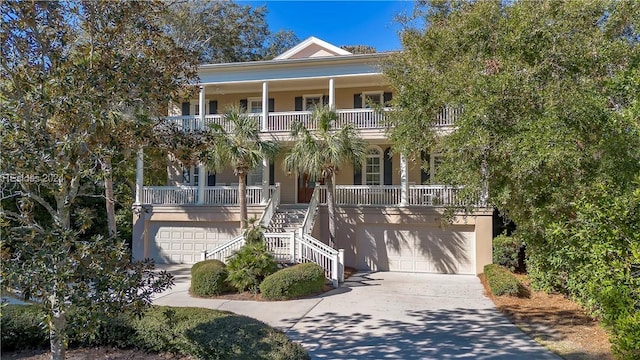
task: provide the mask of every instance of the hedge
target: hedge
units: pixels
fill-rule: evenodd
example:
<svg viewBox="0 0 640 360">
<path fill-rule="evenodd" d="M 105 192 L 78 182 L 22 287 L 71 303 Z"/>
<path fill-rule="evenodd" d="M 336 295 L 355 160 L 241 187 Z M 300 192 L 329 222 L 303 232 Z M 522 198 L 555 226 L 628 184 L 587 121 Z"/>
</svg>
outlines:
<svg viewBox="0 0 640 360">
<path fill-rule="evenodd" d="M 296 298 L 321 292 L 326 281 L 324 271 L 320 266 L 314 263 L 303 263 L 279 271 L 265 278 L 260 285 L 260 290 L 263 297 L 268 300 L 283 300 Z"/>
<path fill-rule="evenodd" d="M 492 293 L 497 296 L 506 295 L 515 296 L 519 296 L 523 294 L 523 290 L 524 288 L 517 278 L 506 268 L 503 266 L 495 264 L 489 264 L 484 266 L 484 273 Z"/>
<path fill-rule="evenodd" d="M 197 263 L 192 266 L 191 273 L 191 293 L 196 296 L 205 297 L 219 295 L 231 289 L 227 282 L 228 272 L 224 263 L 218 260 L 206 260 Z"/>
<path fill-rule="evenodd" d="M 224 311 L 196 308 L 177 308 L 152 306 L 141 319 L 123 314 L 103 325 L 101 333 L 89 343 L 73 334 L 70 340 L 71 346 L 114 346 L 122 348 L 135 348 L 152 352 L 169 352 L 200 359 L 280 359 L 285 360 L 309 359 L 309 356 L 300 344 L 292 342 L 282 332 L 254 319 Z M 1 321 L 2 331 L 2 351 L 20 350 L 36 348 L 48 348 L 48 331 L 39 325 L 43 311 L 36 305 L 8 305 L 3 308 Z M 69 323 L 73 324 L 73 315 L 69 314 Z M 113 332 L 118 332 L 127 336 L 114 336 Z"/>
</svg>

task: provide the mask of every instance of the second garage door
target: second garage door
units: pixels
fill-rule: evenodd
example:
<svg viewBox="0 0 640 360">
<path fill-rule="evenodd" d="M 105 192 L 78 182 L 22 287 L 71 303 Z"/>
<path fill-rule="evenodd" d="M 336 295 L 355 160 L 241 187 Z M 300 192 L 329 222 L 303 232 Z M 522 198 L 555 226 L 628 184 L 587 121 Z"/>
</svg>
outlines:
<svg viewBox="0 0 640 360">
<path fill-rule="evenodd" d="M 446 229 L 440 229 L 439 227 L 395 225 L 366 225 L 359 228 L 356 252 L 358 264 L 358 269 L 373 271 L 396 271 L 442 273 L 475 274 L 475 238 L 473 226 L 452 226 Z"/>
<path fill-rule="evenodd" d="M 180 263 L 191 264 L 199 261 L 202 251 L 207 250 L 211 250 L 233 238 L 239 232 L 237 222 L 218 223 L 212 222 L 203 222 L 194 227 L 192 223 L 187 224 L 178 222 L 162 222 L 160 223 L 151 223 L 149 228 L 150 236 L 149 257 L 153 258 L 158 264 Z"/>
</svg>

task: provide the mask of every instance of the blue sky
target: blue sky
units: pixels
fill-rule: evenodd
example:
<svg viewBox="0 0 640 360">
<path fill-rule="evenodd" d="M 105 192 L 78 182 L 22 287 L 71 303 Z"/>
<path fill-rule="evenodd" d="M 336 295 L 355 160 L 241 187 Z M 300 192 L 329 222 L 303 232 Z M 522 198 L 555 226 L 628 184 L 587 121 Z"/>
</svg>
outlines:
<svg viewBox="0 0 640 360">
<path fill-rule="evenodd" d="M 282 30 L 293 30 L 302 41 L 311 35 L 338 46 L 345 45 L 369 45 L 374 47 L 379 51 L 399 50 L 401 48 L 398 36 L 399 25 L 394 20 L 394 16 L 400 13 L 409 14 L 413 8 L 413 2 L 407 1 L 269 1 L 239 1 L 239 3 L 255 6 L 266 5 L 268 10 L 267 21 L 271 30 L 275 32 Z"/>
</svg>

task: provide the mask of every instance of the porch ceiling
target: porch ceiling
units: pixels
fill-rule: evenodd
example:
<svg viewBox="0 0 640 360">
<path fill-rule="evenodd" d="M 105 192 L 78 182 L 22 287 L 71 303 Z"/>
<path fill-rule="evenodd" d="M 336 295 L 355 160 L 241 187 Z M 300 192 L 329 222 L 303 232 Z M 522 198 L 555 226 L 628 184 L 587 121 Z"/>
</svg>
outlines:
<svg viewBox="0 0 640 360">
<path fill-rule="evenodd" d="M 300 78 L 298 79 L 282 79 L 268 80 L 269 92 L 289 91 L 323 89 L 328 89 L 329 85 L 329 79 L 333 77 L 335 88 L 367 87 L 372 86 L 385 86 L 387 82 L 382 74 L 360 74 L 356 75 L 327 77 Z M 226 94 L 249 93 L 261 92 L 263 80 L 257 81 L 249 81 L 229 83 L 207 84 L 203 84 L 206 94 L 217 94 L 222 95 Z"/>
</svg>

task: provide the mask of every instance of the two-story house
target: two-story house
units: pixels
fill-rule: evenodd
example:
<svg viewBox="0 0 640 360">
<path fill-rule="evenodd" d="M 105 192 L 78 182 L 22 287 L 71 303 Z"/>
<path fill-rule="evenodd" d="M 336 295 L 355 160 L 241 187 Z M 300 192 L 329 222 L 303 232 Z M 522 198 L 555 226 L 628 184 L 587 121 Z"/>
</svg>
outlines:
<svg viewBox="0 0 640 360">
<path fill-rule="evenodd" d="M 442 226 L 443 207 L 457 201 L 458 188 L 435 183 L 433 178 L 440 160 L 436 153 L 426 157 L 428 172 L 421 164 L 393 151 L 384 126 L 384 112 L 368 108 L 371 103 L 384 104 L 394 96 L 378 64 L 389 53 L 353 54 L 316 38 L 311 37 L 272 60 L 251 62 L 202 65 L 199 69 L 199 98 L 174 106 L 168 119 L 189 131 L 213 122 L 225 126 L 223 112 L 228 105 L 241 105 L 260 125 L 262 138 L 279 141 L 284 151 L 291 144 L 290 125 L 299 120 L 313 130 L 309 108 L 317 104 L 329 105 L 337 111 L 339 117 L 335 127 L 352 122 L 369 145 L 362 169 L 344 165 L 334 179 L 337 208 L 337 241 L 343 264 L 362 270 L 478 274 L 492 259 L 492 213 L 489 208 L 455 216 L 451 225 Z M 204 167 L 185 167 L 175 162 L 169 168 L 166 186 L 142 186 L 144 163 L 139 153 L 137 194 L 134 209 L 133 254 L 136 259 L 151 257 L 158 263 L 195 263 L 207 252 L 207 256 L 223 258 L 240 245 L 239 215 L 237 178 L 231 170 L 215 174 Z M 269 230 L 270 246 L 282 259 L 320 262 L 317 251 L 332 249 L 319 243 L 326 243 L 328 235 L 325 189 L 305 175 L 283 171 L 283 153 L 247 176 L 248 215 L 260 217 Z M 455 130 L 455 113 L 444 111 L 435 123 L 444 133 Z"/>
</svg>

